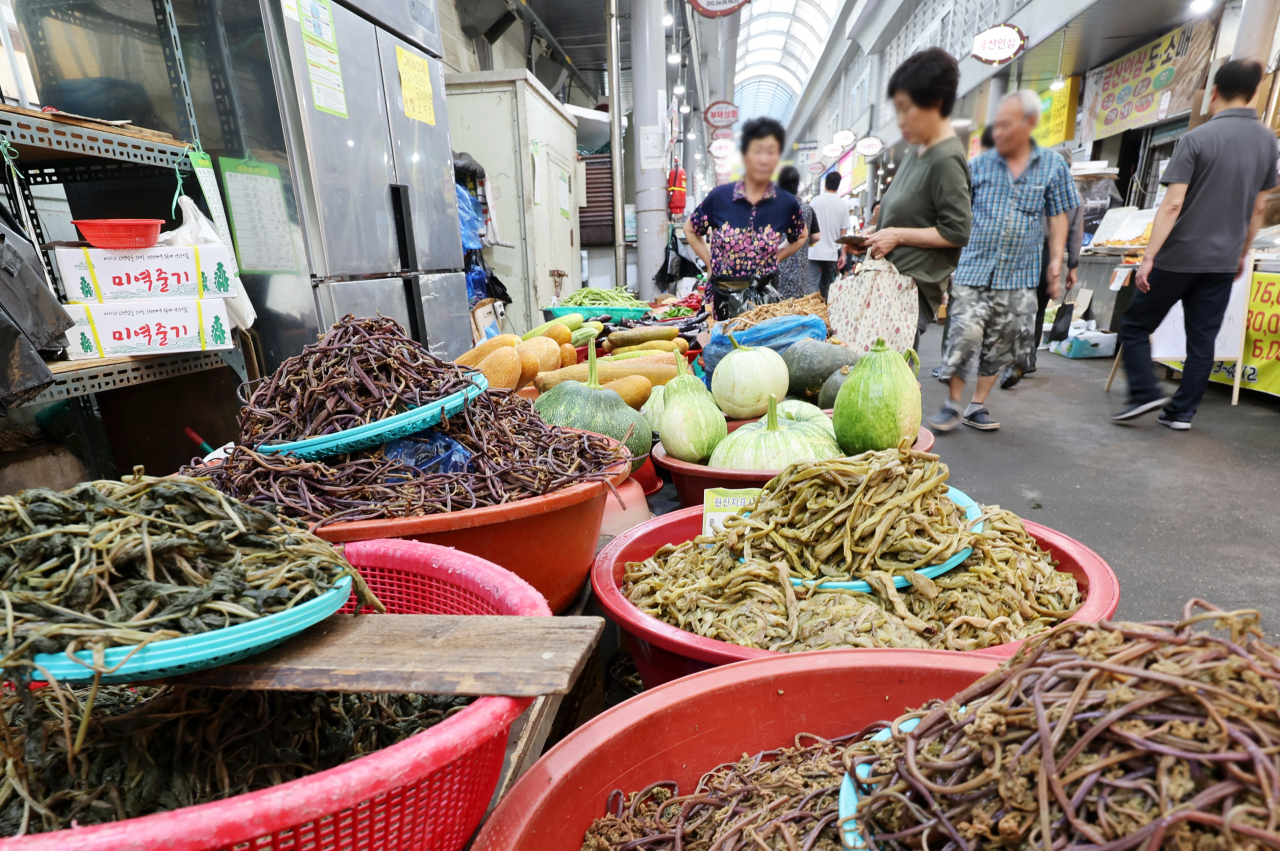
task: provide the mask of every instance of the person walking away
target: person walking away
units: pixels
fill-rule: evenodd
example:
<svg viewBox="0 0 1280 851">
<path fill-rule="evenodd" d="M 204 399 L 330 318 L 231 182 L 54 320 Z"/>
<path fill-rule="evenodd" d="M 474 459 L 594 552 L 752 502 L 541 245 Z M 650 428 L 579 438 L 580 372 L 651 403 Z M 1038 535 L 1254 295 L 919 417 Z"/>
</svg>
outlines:
<svg viewBox="0 0 1280 851">
<path fill-rule="evenodd" d="M 757 278 L 766 283 L 775 282 L 779 263 L 800 249 L 808 237 L 798 200 L 790 193 L 779 191 L 772 179 L 785 144 L 785 130 L 779 122 L 768 117 L 746 121 L 741 130 L 740 145 L 745 170 L 744 179 L 712 189 L 685 222 L 685 233 L 689 244 L 705 264 L 710 277 L 708 291 L 712 292 L 717 279 Z"/>
<path fill-rule="evenodd" d="M 932 48 L 913 54 L 894 71 L 887 90 L 894 103 L 899 127 L 906 142 L 916 147 L 905 152 L 897 174 L 881 201 L 877 228 L 865 246 L 872 259 L 888 258 L 900 274 L 913 278 L 918 288 L 918 322 L 914 345 L 918 352 L 920 337 L 934 320 L 942 301 L 943 286 L 958 264 L 963 246 L 969 241 L 972 222 L 969 173 L 964 145 L 958 139 L 949 119 L 958 94 L 959 70 L 956 60 L 941 48 Z"/>
<path fill-rule="evenodd" d="M 1244 261 L 1262 220 L 1266 198 L 1277 184 L 1277 148 L 1275 136 L 1260 121 L 1252 105 L 1264 70 L 1258 62 L 1233 59 L 1222 66 L 1215 75 L 1209 109 L 1212 119 L 1186 134 L 1178 143 L 1161 180 L 1168 188 L 1155 218 L 1145 255 L 1136 275 L 1137 293 L 1123 317 L 1119 337 L 1129 388 L 1128 404 L 1112 420 L 1123 423 L 1163 407 L 1157 421 L 1175 430 L 1188 430 L 1202 400 L 1212 368 L 1216 340 L 1235 280 L 1244 272 Z M 1149 338 L 1178 300 L 1183 304 L 1187 354 L 1180 387 L 1171 400 L 1161 388 L 1153 372 Z"/>
<path fill-rule="evenodd" d="M 929 422 L 930 428 L 947 432 L 962 423 L 983 431 L 1000 428 L 984 405 L 1002 369 L 1012 362 L 1035 317 L 1035 294 L 1045 242 L 1042 216 L 1049 220 L 1048 288 L 1051 299 L 1060 296 L 1061 267 L 1067 233 L 1067 212 L 1081 203 L 1065 160 L 1039 147 L 1031 135 L 1040 117 L 1041 103 L 1038 94 L 1023 89 L 1004 97 L 998 110 L 993 132 L 995 148 L 977 155 L 971 163 L 974 211 L 972 237 L 964 250 L 951 285 L 948 311 L 950 326 L 940 377 L 949 381 L 949 398 Z M 964 368 L 976 354 L 978 358 L 976 389 L 963 415 Z"/>
<path fill-rule="evenodd" d="M 809 250 L 811 277 L 816 280 L 816 289 L 826 301 L 830 285 L 835 278 L 841 247 L 835 240 L 848 234 L 850 229 L 850 216 L 845 200 L 837 194 L 842 177 L 838 172 L 832 171 L 824 177 L 824 192 L 812 201 L 812 208 L 817 220 L 819 239 Z"/>
<path fill-rule="evenodd" d="M 1041 276 L 1036 290 L 1037 308 L 1035 320 L 1028 337 L 1022 341 L 1019 354 L 1014 363 L 1007 367 L 1002 374 L 1000 383 L 1001 389 L 1010 389 L 1018 384 L 1023 376 L 1036 372 L 1037 354 L 1043 335 L 1044 319 L 1049 301 L 1048 286 L 1048 262 L 1052 255 L 1048 237 L 1050 229 L 1048 220 L 1042 217 L 1042 226 L 1046 236 L 1041 265 Z M 1066 249 L 1066 265 L 1067 269 L 1066 290 L 1073 290 L 1078 280 L 1079 258 L 1083 242 L 1084 207 L 1082 203 L 1067 213 L 1068 231 Z M 1070 158 L 1063 154 L 1064 159 L 1070 167 Z"/>
<path fill-rule="evenodd" d="M 800 298 L 812 291 L 809 285 L 810 272 L 809 254 L 811 245 L 820 238 L 819 224 L 816 220 L 815 213 L 810 204 L 798 197 L 800 174 L 794 166 L 785 166 L 780 170 L 777 183 L 779 189 L 796 197 L 800 207 L 802 218 L 806 223 L 809 235 L 798 250 L 778 263 L 778 291 L 786 299 Z"/>
</svg>

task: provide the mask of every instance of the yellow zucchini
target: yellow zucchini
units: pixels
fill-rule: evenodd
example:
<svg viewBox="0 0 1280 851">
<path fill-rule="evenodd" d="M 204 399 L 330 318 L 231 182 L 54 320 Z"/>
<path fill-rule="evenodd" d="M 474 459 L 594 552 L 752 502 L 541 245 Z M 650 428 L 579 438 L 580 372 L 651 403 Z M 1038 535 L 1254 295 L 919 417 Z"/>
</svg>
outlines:
<svg viewBox="0 0 1280 851">
<path fill-rule="evenodd" d="M 512 334 L 503 334 L 483 341 L 473 348 L 456 359 L 455 363 L 461 366 L 475 367 L 490 354 L 500 348 L 507 347 L 515 347 L 520 341 L 519 336 Z"/>
<path fill-rule="evenodd" d="M 615 390 L 631 408 L 639 410 L 647 401 L 652 391 L 653 386 L 649 379 L 642 375 L 633 375 L 615 380 L 603 385 L 604 389 Z"/>
<path fill-rule="evenodd" d="M 675 363 L 664 364 L 636 362 L 644 359 L 633 359 L 625 361 L 608 363 L 598 362 L 598 379 L 602 384 L 632 375 L 642 375 L 650 380 L 652 386 L 664 385 L 677 375 Z M 580 363 L 573 366 L 565 367 L 553 372 L 541 373 L 535 378 L 534 383 L 540 393 L 546 393 L 551 388 L 567 380 L 586 382 L 588 374 L 588 364 Z"/>
<path fill-rule="evenodd" d="M 651 341 L 664 340 L 668 341 L 673 340 L 678 336 L 678 329 L 673 326 L 651 326 L 615 331 L 609 335 L 608 341 L 614 349 L 638 345 Z"/>
<path fill-rule="evenodd" d="M 488 380 L 490 389 L 516 389 L 522 376 L 522 368 L 521 357 L 513 347 L 503 347 L 494 351 L 483 360 L 478 367 Z"/>
<path fill-rule="evenodd" d="M 516 347 L 518 352 L 530 351 L 535 354 L 539 362 L 538 372 L 550 371 L 559 368 L 561 359 L 559 345 L 552 339 L 548 337 L 539 337 L 521 343 Z"/>
</svg>

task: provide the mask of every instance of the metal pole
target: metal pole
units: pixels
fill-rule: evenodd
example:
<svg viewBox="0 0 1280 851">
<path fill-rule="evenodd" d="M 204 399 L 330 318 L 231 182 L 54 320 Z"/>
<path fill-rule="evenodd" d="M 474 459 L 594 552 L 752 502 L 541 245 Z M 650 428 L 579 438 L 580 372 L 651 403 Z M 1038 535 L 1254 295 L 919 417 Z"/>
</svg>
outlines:
<svg viewBox="0 0 1280 851">
<path fill-rule="evenodd" d="M 30 109 L 30 104 L 24 82 L 17 59 L 16 54 L 6 20 L 0 20 L 3 25 L 0 29 L 0 39 L 3 43 L 3 47 L 10 67 L 15 80 L 19 105 L 25 109 Z"/>
<path fill-rule="evenodd" d="M 618 0 L 608 0 L 606 16 L 608 55 L 608 75 L 610 92 L 609 109 L 610 116 L 612 195 L 615 249 L 615 287 L 626 287 L 626 250 L 624 212 L 623 137 L 622 117 L 624 109 L 621 88 Z"/>
<path fill-rule="evenodd" d="M 635 168 L 637 235 L 637 275 L 640 300 L 650 300 L 657 292 L 653 278 L 662 263 L 666 244 L 667 198 L 665 159 L 665 138 L 662 123 L 666 107 L 666 64 L 664 52 L 663 0 L 633 0 L 631 15 L 633 113 L 637 150 L 633 160 Z"/>
<path fill-rule="evenodd" d="M 1236 37 L 1231 56 L 1232 59 L 1250 59 L 1260 62 L 1264 67 L 1268 66 L 1270 59 L 1269 52 L 1280 14 L 1280 0 L 1246 0 L 1242 9 Z"/>
</svg>

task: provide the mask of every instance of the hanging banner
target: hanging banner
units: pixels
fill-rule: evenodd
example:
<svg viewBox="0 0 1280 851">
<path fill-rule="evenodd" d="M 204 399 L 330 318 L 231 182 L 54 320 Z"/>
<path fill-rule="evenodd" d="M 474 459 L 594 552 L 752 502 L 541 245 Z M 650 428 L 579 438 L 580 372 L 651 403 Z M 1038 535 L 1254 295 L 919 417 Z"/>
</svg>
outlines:
<svg viewBox="0 0 1280 851">
<path fill-rule="evenodd" d="M 1217 30 L 1217 19 L 1194 21 L 1132 53 L 1089 72 L 1085 86 L 1084 127 L 1082 143 L 1088 143 L 1176 116 L 1191 109 L 1210 59 Z"/>
<path fill-rule="evenodd" d="M 1017 57 L 1026 49 L 1027 38 L 1017 26 L 1005 23 L 988 29 L 977 34 L 974 38 L 972 57 L 983 63 L 998 66 L 1006 63 Z"/>
<path fill-rule="evenodd" d="M 747 4 L 750 0 L 690 0 L 691 5 L 697 13 L 705 17 L 714 18 L 728 16 Z"/>
<path fill-rule="evenodd" d="M 711 104 L 704 110 L 704 120 L 709 126 L 720 128 L 729 128 L 739 121 L 739 110 L 737 106 L 727 101 L 719 101 Z"/>
<path fill-rule="evenodd" d="M 812 164 L 816 163 L 820 156 L 820 145 L 816 140 L 797 143 L 796 148 L 797 152 L 796 163 L 796 167 L 800 169 L 808 168 Z"/>
<path fill-rule="evenodd" d="M 1040 120 L 1032 134 L 1038 144 L 1044 147 L 1054 147 L 1074 138 L 1081 77 L 1070 77 L 1063 88 L 1057 91 L 1046 90 L 1040 94 L 1042 109 Z"/>
</svg>

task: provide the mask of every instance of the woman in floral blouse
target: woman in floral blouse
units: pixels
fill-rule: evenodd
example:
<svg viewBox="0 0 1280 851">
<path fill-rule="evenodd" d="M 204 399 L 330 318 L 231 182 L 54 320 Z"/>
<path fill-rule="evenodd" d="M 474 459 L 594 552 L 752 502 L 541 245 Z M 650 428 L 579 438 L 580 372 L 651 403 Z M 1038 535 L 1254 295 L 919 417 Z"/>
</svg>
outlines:
<svg viewBox="0 0 1280 851">
<path fill-rule="evenodd" d="M 689 244 L 707 266 L 712 279 L 759 279 L 776 285 L 778 264 L 806 245 L 808 231 L 796 196 L 776 188 L 771 178 L 777 166 L 785 141 L 785 129 L 774 119 L 760 118 L 749 121 L 743 126 L 740 144 L 744 162 L 745 178 L 735 183 L 718 186 L 710 192 L 685 223 L 685 231 Z"/>
</svg>

